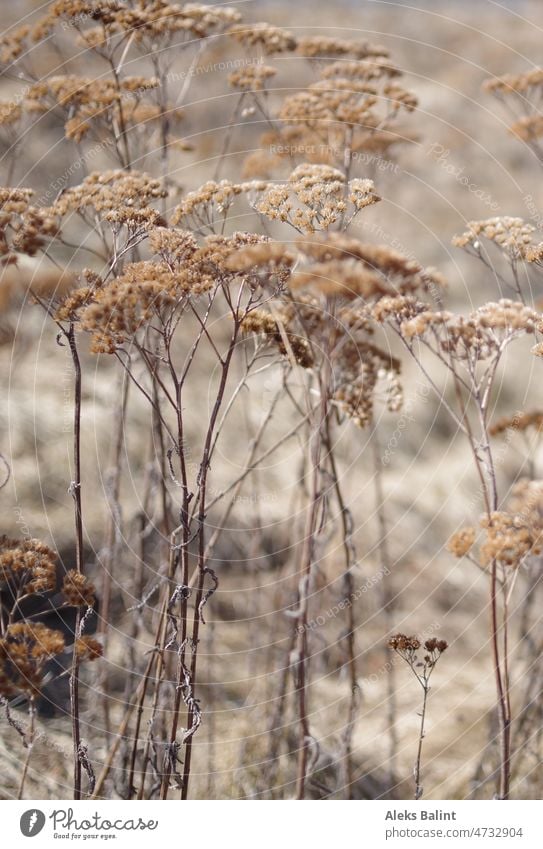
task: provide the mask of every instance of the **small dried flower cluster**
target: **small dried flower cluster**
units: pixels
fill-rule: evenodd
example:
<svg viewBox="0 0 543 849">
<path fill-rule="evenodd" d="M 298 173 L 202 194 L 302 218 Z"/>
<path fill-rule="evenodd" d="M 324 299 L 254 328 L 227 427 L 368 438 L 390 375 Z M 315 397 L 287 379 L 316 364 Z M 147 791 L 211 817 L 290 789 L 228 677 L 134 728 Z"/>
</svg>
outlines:
<svg viewBox="0 0 543 849">
<path fill-rule="evenodd" d="M 376 57 L 381 60 L 388 54 L 384 47 L 370 43 L 327 36 L 307 36 L 297 37 L 291 32 L 265 22 L 247 24 L 239 24 L 230 28 L 229 33 L 239 42 L 248 46 L 259 46 L 265 54 L 271 55 L 295 52 L 299 55 L 309 59 L 320 58 L 350 57 L 360 60 Z"/>
<path fill-rule="evenodd" d="M 538 67 L 530 71 L 519 74 L 508 74 L 498 78 L 486 80 L 483 86 L 485 91 L 493 95 L 519 115 L 510 127 L 511 132 L 519 138 L 536 146 L 543 135 L 543 121 L 539 113 L 541 96 L 543 89 L 543 70 Z"/>
<path fill-rule="evenodd" d="M 543 69 L 536 68 L 528 72 L 517 74 L 508 74 L 498 78 L 489 79 L 484 82 L 483 86 L 486 91 L 495 94 L 506 95 L 510 93 L 515 93 L 527 95 L 531 92 L 539 91 L 543 86 Z"/>
<path fill-rule="evenodd" d="M 288 223 L 300 233 L 311 234 L 318 230 L 326 230 L 340 220 L 345 229 L 362 209 L 379 201 L 372 181 L 356 179 L 347 182 L 343 173 L 337 169 L 324 165 L 303 164 L 297 167 L 291 174 L 287 182 L 283 184 L 271 184 L 253 183 L 245 187 L 249 198 L 256 211 L 272 220 Z"/>
<path fill-rule="evenodd" d="M 362 61 L 371 57 L 376 57 L 378 61 L 382 61 L 388 54 L 386 49 L 382 46 L 366 42 L 337 38 L 329 36 L 310 36 L 298 38 L 297 51 L 300 55 L 311 58 L 350 57 Z"/>
<path fill-rule="evenodd" d="M 447 548 L 455 557 L 459 558 L 463 557 L 470 552 L 475 542 L 476 536 L 475 528 L 471 527 L 466 527 L 455 533 L 449 540 L 447 544 Z"/>
<path fill-rule="evenodd" d="M 375 245 L 361 242 L 343 234 L 333 232 L 299 240 L 299 248 L 306 264 L 301 264 L 293 277 L 291 285 L 293 289 L 308 289 L 330 296 L 337 296 L 349 299 L 361 297 L 367 302 L 376 301 L 382 298 L 404 295 L 418 291 L 426 291 L 444 287 L 444 280 L 434 269 L 426 268 L 385 245 Z M 314 262 L 307 267 L 307 260 Z"/>
<path fill-rule="evenodd" d="M 508 500 L 508 508 L 513 514 L 523 517 L 525 521 L 538 531 L 543 530 L 543 481 L 524 478 L 516 482 L 512 488 L 510 496 Z"/>
<path fill-rule="evenodd" d="M 243 185 L 233 183 L 227 179 L 219 182 L 209 181 L 196 190 L 186 195 L 183 200 L 174 210 L 171 221 L 174 226 L 192 227 L 197 230 L 208 230 L 213 231 L 217 223 L 225 220 L 236 198 L 243 193 Z"/>
<path fill-rule="evenodd" d="M 391 637 L 388 642 L 389 648 L 396 652 L 412 667 L 414 671 L 419 667 L 423 667 L 422 675 L 416 671 L 417 677 L 428 677 L 428 674 L 435 665 L 437 661 L 443 653 L 448 647 L 448 643 L 444 640 L 439 640 L 436 638 L 431 638 L 427 640 L 422 644 L 420 639 L 415 636 L 410 636 L 400 633 Z M 426 652 L 423 659 L 423 663 L 419 662 L 417 652 L 421 649 L 421 645 Z"/>
<path fill-rule="evenodd" d="M 281 291 L 291 276 L 292 268 L 296 261 L 296 256 L 282 244 L 262 238 L 257 243 L 243 247 L 231 254 L 226 261 L 227 270 L 244 275 L 249 285 L 253 282 L 270 289 Z"/>
<path fill-rule="evenodd" d="M 365 244 L 340 233 L 327 233 L 298 239 L 298 254 L 295 264 L 290 251 L 288 265 L 292 270 L 287 282 L 293 300 L 274 307 L 271 313 L 261 310 L 249 316 L 244 325 L 248 332 L 265 334 L 281 353 L 305 368 L 316 367 L 316 357 L 327 356 L 332 364 L 333 380 L 330 397 L 332 402 L 361 428 L 372 420 L 375 401 L 384 385 L 383 401 L 389 411 L 399 411 L 403 402 L 403 393 L 399 380 L 400 362 L 373 342 L 369 319 L 372 303 L 377 310 L 382 302 L 409 299 L 410 295 L 395 296 L 391 293 L 408 293 L 443 283 L 440 276 L 387 247 Z M 233 259 L 245 268 L 255 261 L 259 252 L 267 253 L 272 247 L 267 245 L 243 251 Z M 274 246 L 274 259 L 283 255 L 282 246 Z M 330 299 L 339 302 L 339 310 L 330 311 Z"/>
<path fill-rule="evenodd" d="M 23 116 L 23 110 L 20 104 L 10 101 L 0 101 L 0 127 L 4 130 L 12 130 L 17 127 Z"/>
<path fill-rule="evenodd" d="M 533 334 L 540 328 L 541 316 L 537 312 L 520 302 L 502 299 L 498 302 L 489 302 L 473 312 L 467 317 L 444 311 L 435 311 L 411 298 L 385 298 L 373 308 L 372 315 L 379 322 L 388 322 L 394 325 L 406 340 L 411 340 L 415 337 L 423 338 L 431 346 L 435 346 L 436 350 L 455 355 L 458 359 L 472 362 L 501 356 L 506 346 L 515 338 L 524 334 Z"/>
<path fill-rule="evenodd" d="M 166 197 L 167 193 L 159 180 L 151 177 L 147 174 L 134 171 L 127 173 L 121 170 L 112 170 L 91 173 L 80 185 L 66 189 L 49 209 L 50 214 L 60 216 L 76 213 L 88 218 L 89 222 L 93 224 L 103 220 L 109 222 L 112 228 L 118 229 L 123 226 L 132 231 L 140 229 L 146 230 L 163 223 L 159 213 L 150 205 L 156 200 Z"/>
<path fill-rule="evenodd" d="M 508 430 L 512 430 L 518 432 L 524 432 L 532 428 L 539 433 L 543 430 L 543 412 L 536 410 L 527 412 L 518 412 L 511 416 L 504 416 L 497 420 L 489 429 L 489 434 L 492 436 L 500 435 Z"/>
<path fill-rule="evenodd" d="M 98 290 L 90 293 L 85 290 L 78 316 L 82 329 L 92 334 L 92 352 L 97 353 L 114 353 L 116 349 L 129 339 L 147 322 L 172 300 L 171 292 L 175 282 L 175 277 L 166 265 L 149 262 L 140 262 L 127 265 L 123 273 Z M 56 315 L 61 316 L 66 309 L 66 305 L 62 305 Z M 69 307 L 73 312 L 73 297 Z"/>
<path fill-rule="evenodd" d="M 12 600 L 18 599 L 23 595 L 35 593 L 42 593 L 54 590 L 56 585 L 56 553 L 43 543 L 35 539 L 16 540 L 2 535 L 0 539 L 0 584 L 9 594 Z"/>
<path fill-rule="evenodd" d="M 238 232 L 229 237 L 212 234 L 207 236 L 200 245 L 190 231 L 158 227 L 149 234 L 149 246 L 156 255 L 155 259 L 128 263 L 121 274 L 104 284 L 99 278 L 91 286 L 83 286 L 58 305 L 55 315 L 58 320 L 77 321 L 83 330 L 92 334 L 91 350 L 95 353 L 113 353 L 126 342 L 132 340 L 140 329 L 146 326 L 153 318 L 158 317 L 159 323 L 178 308 L 182 309 L 188 298 L 194 298 L 241 277 L 253 286 L 274 280 L 276 289 L 281 285 L 280 280 L 289 272 L 285 265 L 268 270 L 268 274 L 262 276 L 251 267 L 244 270 L 232 258 L 241 254 L 243 248 L 261 247 L 264 237 Z"/>
<path fill-rule="evenodd" d="M 0 188 L 0 265 L 4 266 L 16 263 L 18 254 L 33 256 L 40 251 L 49 240 L 57 235 L 59 230 L 58 223 L 54 213 L 31 205 L 32 190 L 24 188 Z"/>
<path fill-rule="evenodd" d="M 409 139 L 409 134 L 399 123 L 400 113 L 413 111 L 416 106 L 416 98 L 397 83 L 402 73 L 390 63 L 384 50 L 375 46 L 325 37 L 301 39 L 298 51 L 308 57 L 346 57 L 324 65 L 319 74 L 320 78 L 306 89 L 286 97 L 279 112 L 280 128 L 264 134 L 261 139 L 262 148 L 280 159 L 301 155 L 306 162 L 345 166 L 346 155 L 352 158 L 362 153 L 380 155 L 389 151 L 392 147 Z M 248 173 L 262 176 L 272 159 L 252 156 L 247 161 Z M 259 161 L 264 171 L 258 172 Z"/>
<path fill-rule="evenodd" d="M 93 301 L 96 292 L 103 284 L 102 278 L 90 269 L 83 269 L 78 280 L 84 284 L 77 288 L 71 287 L 66 291 L 57 287 L 53 290 L 44 293 L 47 298 L 55 307 L 53 315 L 57 321 L 76 322 L 82 309 Z M 76 284 L 76 279 L 72 278 L 73 283 Z"/>
<path fill-rule="evenodd" d="M 22 693 L 32 698 L 39 694 L 43 683 L 44 669 L 47 661 L 63 652 L 65 647 L 64 638 L 59 631 L 53 630 L 40 623 L 16 623 L 8 627 L 0 641 L 0 692 L 3 696 L 10 697 Z"/>
<path fill-rule="evenodd" d="M 41 40 L 49 34 L 58 21 L 68 21 L 80 35 L 80 43 L 87 47 L 105 50 L 110 43 L 119 44 L 119 39 L 131 37 L 137 43 L 146 47 L 159 39 L 170 42 L 181 35 L 183 41 L 195 38 L 205 38 L 221 31 L 240 20 L 241 16 L 235 9 L 225 6 L 213 6 L 197 3 L 186 3 L 181 5 L 160 0 L 107 0 L 86 2 L 82 0 L 57 0 L 33 29 L 34 40 Z M 85 27 L 86 22 L 99 26 Z"/>
<path fill-rule="evenodd" d="M 543 245 L 533 243 L 533 235 L 537 232 L 534 226 L 520 218 L 505 216 L 501 216 L 482 220 L 469 222 L 467 231 L 453 238 L 453 245 L 463 248 L 471 248 L 479 255 L 481 248 L 481 239 L 485 239 L 495 244 L 511 261 L 520 260 L 531 262 L 537 262 L 543 253 Z"/>
<path fill-rule="evenodd" d="M 454 534 L 448 542 L 447 548 L 454 556 L 459 558 L 469 554 L 477 560 L 481 567 L 487 567 L 495 561 L 504 567 L 519 567 L 527 556 L 537 555 L 541 553 L 543 546 L 542 486 L 540 482 L 523 481 L 515 488 L 510 505 L 514 511 L 494 511 L 488 516 L 483 516 L 480 521 L 483 534 L 477 554 L 471 555 L 476 540 L 475 528 L 467 527 Z"/>
<path fill-rule="evenodd" d="M 61 590 L 66 604 L 76 607 L 94 607 L 96 590 L 94 586 L 90 580 L 83 574 L 75 570 L 69 570 L 64 577 Z"/>
<path fill-rule="evenodd" d="M 245 66 L 229 75 L 229 82 L 233 87 L 242 91 L 261 91 L 265 88 L 267 81 L 274 77 L 278 71 L 273 67 L 268 65 L 258 64 L 254 64 Z"/>
<path fill-rule="evenodd" d="M 489 565 L 494 559 L 503 565 L 516 567 L 520 565 L 524 557 L 529 554 L 535 555 L 541 553 L 543 541 L 543 529 L 540 519 L 535 527 L 525 515 L 499 511 L 495 511 L 488 517 L 482 517 L 481 526 L 486 530 L 486 537 L 480 548 L 480 561 L 483 566 Z"/>
<path fill-rule="evenodd" d="M 339 347 L 338 351 L 333 357 L 333 375 L 334 385 L 332 399 L 347 416 L 359 427 L 363 428 L 372 421 L 379 383 L 384 381 L 384 399 L 387 409 L 391 412 L 399 412 L 403 403 L 403 391 L 399 380 L 400 362 L 386 351 L 368 341 L 360 339 L 350 339 Z"/>
<path fill-rule="evenodd" d="M 84 635 L 75 639 L 75 648 L 76 656 L 79 662 L 93 661 L 103 656 L 103 646 L 99 641 L 92 637 Z"/>
<path fill-rule="evenodd" d="M 93 127 L 97 133 L 107 131 L 112 124 L 124 127 L 124 133 L 137 127 L 139 132 L 160 115 L 160 110 L 152 104 L 141 102 L 144 96 L 159 85 L 158 79 L 139 77 L 128 77 L 118 80 L 100 78 L 95 80 L 73 76 L 56 76 L 32 85 L 23 103 L 25 110 L 36 113 L 46 113 L 56 106 L 62 107 L 68 116 L 65 125 L 66 137 L 79 143 Z M 178 120 L 182 113 L 174 109 L 168 109 L 169 120 Z"/>
<path fill-rule="evenodd" d="M 314 361 L 311 346 L 307 339 L 289 327 L 289 311 L 279 310 L 273 315 L 263 309 L 255 309 L 243 321 L 242 328 L 245 333 L 250 333 L 260 336 L 264 336 L 270 343 L 275 345 L 281 355 L 293 360 L 297 364 L 304 368 L 312 368 Z"/>
<path fill-rule="evenodd" d="M 258 22 L 247 24 L 236 24 L 229 29 L 229 34 L 237 41 L 246 46 L 259 46 L 265 54 L 270 55 L 285 53 L 294 51 L 297 46 L 297 41 L 293 34 L 289 31 L 265 22 Z"/>
</svg>

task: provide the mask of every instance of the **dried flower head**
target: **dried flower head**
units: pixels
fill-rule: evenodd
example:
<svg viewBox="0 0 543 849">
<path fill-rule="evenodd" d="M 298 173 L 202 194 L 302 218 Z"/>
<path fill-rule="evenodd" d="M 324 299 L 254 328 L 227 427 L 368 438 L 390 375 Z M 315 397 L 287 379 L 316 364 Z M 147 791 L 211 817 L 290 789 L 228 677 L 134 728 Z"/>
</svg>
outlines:
<svg viewBox="0 0 543 849">
<path fill-rule="evenodd" d="M 466 527 L 455 533 L 450 539 L 447 545 L 447 548 L 454 556 L 459 558 L 465 556 L 472 548 L 475 542 L 475 529 L 472 527 Z"/>
<path fill-rule="evenodd" d="M 9 593 L 14 600 L 31 593 L 41 593 L 54 590 L 56 585 L 56 566 L 57 556 L 55 552 L 43 543 L 35 539 L 16 540 L 2 535 L 0 539 L 0 583 Z"/>
<path fill-rule="evenodd" d="M 103 646 L 99 641 L 89 636 L 84 635 L 75 639 L 75 650 L 77 658 L 80 662 L 91 661 L 98 659 L 103 656 Z"/>
<path fill-rule="evenodd" d="M 117 228 L 123 225 L 131 229 L 138 228 L 145 229 L 160 225 L 160 214 L 152 207 L 152 203 L 167 196 L 167 192 L 163 187 L 160 180 L 153 178 L 147 174 L 134 171 L 127 173 L 121 170 L 111 170 L 91 173 L 80 185 L 66 189 L 50 208 L 51 215 L 63 216 L 74 212 L 88 217 L 90 223 L 95 223 L 96 219 L 108 221 Z"/>
<path fill-rule="evenodd" d="M 95 603 L 95 588 L 91 581 L 85 576 L 75 570 L 69 570 L 64 577 L 62 587 L 62 591 L 66 604 L 76 607 L 93 607 Z"/>
<path fill-rule="evenodd" d="M 147 93 L 158 87 L 159 79 L 140 77 L 127 77 L 119 79 L 91 78 L 69 75 L 50 77 L 31 86 L 23 102 L 24 109 L 31 113 L 46 113 L 56 107 L 62 108 L 66 114 L 65 129 L 66 137 L 79 143 L 93 128 L 98 133 L 103 133 L 113 124 L 124 126 L 125 132 L 137 126 L 141 127 L 161 117 L 161 110 L 155 105 L 141 102 Z M 172 122 L 182 117 L 182 111 L 172 108 L 167 111 Z"/>
<path fill-rule="evenodd" d="M 423 337 L 429 346 L 437 351 L 452 354 L 460 361 L 472 362 L 474 357 L 478 360 L 499 358 L 509 343 L 523 334 L 534 334 L 541 323 L 541 317 L 537 312 L 520 302 L 502 299 L 498 302 L 489 302 L 466 317 L 442 311 L 435 311 L 420 303 L 402 299 L 377 304 L 373 311 L 374 318 L 378 321 L 387 321 L 395 325 L 406 340 Z"/>
<path fill-rule="evenodd" d="M 480 548 L 480 559 L 481 565 L 486 566 L 495 560 L 505 566 L 512 567 L 518 567 L 527 554 L 535 555 L 541 553 L 543 541 L 543 527 L 540 519 L 535 525 L 525 515 L 499 511 L 495 511 L 488 517 L 482 517 L 481 526 L 486 530 L 486 537 Z"/>
<path fill-rule="evenodd" d="M 243 91 L 261 91 L 265 88 L 267 81 L 274 77 L 278 71 L 273 67 L 268 65 L 258 64 L 247 65 L 237 70 L 228 76 L 229 82 L 233 87 Z"/>
<path fill-rule="evenodd" d="M 33 193 L 31 189 L 23 188 L 0 188 L 0 265 L 4 266 L 17 263 L 17 254 L 34 256 L 47 244 L 50 239 L 57 235 L 59 230 L 57 218 L 53 212 L 31 205 L 30 200 Z"/>
<path fill-rule="evenodd" d="M 305 163 L 297 167 L 284 184 L 270 184 L 254 183 L 243 186 L 249 199 L 256 211 L 270 219 L 288 223 L 299 232 L 311 234 L 318 230 L 326 230 L 340 220 L 345 229 L 363 208 L 379 201 L 372 180 L 354 180 L 347 182 L 343 172 L 326 165 L 313 165 Z"/>
<path fill-rule="evenodd" d="M 409 636 L 399 633 L 390 638 L 388 642 L 388 646 L 395 651 L 406 653 L 412 653 L 420 649 L 421 644 L 419 639 L 414 636 Z"/>
<path fill-rule="evenodd" d="M 387 55 L 387 51 L 384 47 L 366 42 L 343 39 L 327 36 L 312 36 L 298 38 L 297 51 L 300 55 L 310 58 L 322 58 L 346 56 L 361 60 L 371 57 L 376 57 L 383 60 Z"/>
<path fill-rule="evenodd" d="M 540 139 L 543 133 L 543 125 L 540 114 L 540 108 L 541 94 L 543 90 L 543 70 L 538 67 L 527 72 L 518 74 L 508 74 L 501 77 L 486 80 L 483 85 L 484 90 L 498 99 L 507 109 L 509 116 L 512 111 L 516 118 L 510 126 L 510 131 L 519 138 L 526 142 L 540 154 Z"/>
<path fill-rule="evenodd" d="M 229 34 L 236 40 L 244 45 L 261 47 L 264 53 L 270 55 L 291 52 L 297 48 L 297 41 L 293 34 L 289 31 L 269 24 L 265 22 L 258 22 L 247 24 L 236 24 L 229 29 Z"/>
<path fill-rule="evenodd" d="M 510 430 L 518 432 L 524 432 L 532 428 L 539 433 L 543 430 L 543 412 L 538 410 L 527 412 L 518 412 L 511 416 L 504 416 L 497 420 L 489 429 L 490 435 L 495 436 Z"/>
<path fill-rule="evenodd" d="M 233 183 L 227 179 L 219 182 L 211 181 L 207 182 L 196 191 L 190 192 L 174 210 L 171 221 L 174 226 L 189 226 L 198 231 L 213 231 L 217 223 L 225 220 L 236 198 L 241 195 L 243 190 L 241 185 Z"/>
<path fill-rule="evenodd" d="M 535 263 L 539 245 L 533 243 L 533 236 L 536 232 L 536 228 L 522 219 L 508 216 L 500 216 L 482 220 L 469 222 L 467 231 L 454 237 L 452 241 L 453 245 L 464 248 L 470 248 L 479 256 L 481 249 L 481 238 L 495 244 L 510 260 L 524 260 Z"/>
<path fill-rule="evenodd" d="M 65 647 L 64 638 L 60 632 L 51 629 L 40 623 L 18 623 L 8 626 L 0 643 L 0 694 L 9 697 L 21 693 L 32 697 L 40 693 L 43 682 L 44 667 L 47 661 L 53 657 L 62 653 Z"/>
</svg>

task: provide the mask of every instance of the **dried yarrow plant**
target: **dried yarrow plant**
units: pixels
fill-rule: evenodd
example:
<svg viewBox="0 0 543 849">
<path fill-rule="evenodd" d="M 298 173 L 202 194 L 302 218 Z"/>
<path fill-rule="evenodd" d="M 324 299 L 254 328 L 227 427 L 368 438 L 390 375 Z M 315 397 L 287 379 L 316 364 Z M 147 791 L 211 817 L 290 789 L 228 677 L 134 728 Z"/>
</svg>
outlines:
<svg viewBox="0 0 543 849">
<path fill-rule="evenodd" d="M 543 86 L 543 71 L 540 67 L 523 73 L 509 74 L 486 80 L 484 84 L 484 90 L 495 97 L 500 103 L 511 121 L 510 130 L 512 134 L 525 143 L 533 151 L 540 162 L 543 158 L 543 149 L 541 145 L 541 138 L 543 134 L 543 123 L 540 113 L 540 103 Z"/>
<path fill-rule="evenodd" d="M 52 679 L 58 680 L 60 668 L 71 669 L 72 706 L 80 662 L 98 659 L 102 653 L 101 643 L 83 631 L 95 605 L 95 587 L 82 573 L 74 570 L 59 572 L 56 552 L 38 540 L 32 539 L 17 540 L 3 536 L 0 540 L 0 692 L 9 719 L 10 704 L 28 704 L 29 726 L 26 732 L 15 722 L 9 722 L 20 734 L 27 751 L 19 788 L 19 799 L 22 797 L 36 730 L 36 714 L 40 699 L 44 698 L 44 685 Z M 77 711 L 72 711 L 75 769 L 86 768 Z M 71 632 L 66 628 L 69 611 L 74 612 L 76 624 Z M 52 610 L 58 625 L 56 629 L 44 624 L 40 619 L 50 620 Z M 92 770 L 87 770 L 90 788 L 94 781 Z M 51 663 L 56 658 L 57 665 Z"/>
<path fill-rule="evenodd" d="M 430 679 L 437 663 L 448 646 L 447 641 L 433 637 L 421 643 L 419 637 L 402 634 L 396 634 L 389 639 L 388 647 L 395 652 L 405 662 L 423 690 L 423 699 L 420 714 L 421 719 L 418 740 L 417 754 L 413 771 L 415 786 L 414 800 L 422 798 L 424 789 L 422 783 L 422 754 L 425 731 L 428 700 L 430 689 Z M 422 659 L 418 656 L 418 651 L 423 651 Z"/>
<path fill-rule="evenodd" d="M 389 326 L 394 330 L 448 410 L 458 429 L 465 437 L 470 448 L 478 478 L 488 528 L 493 528 L 495 517 L 499 515 L 500 500 L 495 455 L 491 439 L 489 419 L 499 367 L 509 346 L 523 336 L 534 337 L 541 328 L 541 315 L 523 303 L 505 299 L 484 305 L 466 317 L 443 311 L 437 311 L 412 296 L 400 298 L 385 298 L 373 308 L 372 315 L 378 322 Z M 500 782 L 500 798 L 509 798 L 511 774 L 511 710 L 509 653 L 507 647 L 507 634 L 509 626 L 508 597 L 500 594 L 500 562 L 495 553 L 484 562 L 489 571 L 492 648 L 501 726 Z M 443 391 L 428 371 L 426 353 L 433 355 L 449 375 L 453 386 L 455 402 L 450 404 L 443 396 Z M 457 555 L 470 539 L 463 532 L 452 544 Z M 495 532 L 498 538 L 507 538 L 507 524 L 497 523 Z"/>
<path fill-rule="evenodd" d="M 272 711 L 263 770 L 241 794 L 355 797 L 360 774 L 354 735 L 360 698 L 361 610 L 352 600 L 361 565 L 355 543 L 357 523 L 344 482 L 337 435 L 375 428 L 377 407 L 396 414 L 403 404 L 399 351 L 415 359 L 440 398 L 442 393 L 425 366 L 428 352 L 451 378 L 457 403 L 442 400 L 468 442 L 481 483 L 484 540 L 478 546 L 474 529 L 465 529 L 451 542 L 453 553 L 469 557 L 490 576 L 493 660 L 501 722 L 500 797 L 509 796 L 512 725 L 508 647 L 509 601 L 520 566 L 540 551 L 536 512 L 501 504 L 491 438 L 508 426 L 489 423 L 496 377 L 510 343 L 541 332 L 541 315 L 529 306 L 527 270 L 539 271 L 542 250 L 533 227 L 517 218 L 472 222 L 456 243 L 489 265 L 487 245 L 500 251 L 507 270 L 500 282 L 514 291 L 516 300 L 495 300 L 464 316 L 444 310 L 444 278 L 398 251 L 352 237 L 352 225 L 380 200 L 375 163 L 415 136 L 403 123 L 417 105 L 383 46 L 350 39 L 304 36 L 270 24 L 247 22 L 232 8 L 138 0 L 55 0 L 37 22 L 11 31 L 0 39 L 0 58 L 25 86 L 19 99 L 0 104 L 0 127 L 11 152 L 8 186 L 0 190 L 0 258 L 4 299 L 15 297 L 19 268 L 39 261 L 46 271 L 26 281 L 18 302 L 29 296 L 47 313 L 71 361 L 73 382 L 73 474 L 68 488 L 74 502 L 75 568 L 59 574 L 54 551 L 33 540 L 2 540 L 0 558 L 3 597 L 0 644 L 1 687 L 8 720 L 17 733 L 19 724 L 10 711 L 23 698 L 30 706 L 30 730 L 21 735 L 28 750 L 19 793 L 23 795 L 35 735 L 36 705 L 48 684 L 49 664 L 62 660 L 69 684 L 74 761 L 74 797 L 142 799 L 203 794 L 195 774 L 205 772 L 202 749 L 222 746 L 213 736 L 218 712 L 208 696 L 213 652 L 213 611 L 221 574 L 215 557 L 246 481 L 262 496 L 259 467 L 292 436 L 300 439 L 300 475 L 292 503 L 304 526 L 279 590 L 268 641 L 286 633 L 269 654 Z M 204 53 L 218 44 L 244 54 L 226 78 L 234 105 L 229 123 L 213 147 L 214 162 L 199 188 L 181 188 L 176 165 L 193 145 L 183 137 L 188 89 Z M 107 514 L 95 585 L 84 544 L 86 508 L 94 498 L 81 475 L 86 380 L 106 361 L 118 367 L 120 391 L 112 406 L 112 473 L 106 490 Z M 315 666 L 327 637 L 312 631 L 316 592 L 328 554 L 342 548 L 340 629 L 333 668 L 343 695 L 340 740 L 323 742 L 313 708 Z M 82 173 L 69 171 L 60 190 L 44 196 L 16 184 L 21 139 L 50 122 Z M 124 537 L 122 446 L 134 396 L 146 406 L 149 448 L 135 542 Z M 216 484 L 217 459 L 232 427 L 232 410 L 251 408 L 250 380 L 262 381 L 272 368 L 281 378 L 232 480 Z M 82 664 L 114 650 L 114 631 L 123 644 L 122 682 L 102 664 L 92 716 L 105 726 L 86 745 L 79 687 L 87 674 Z M 418 667 L 419 639 L 397 635 L 390 644 L 407 661 L 425 692 L 415 780 L 417 799 L 421 794 L 421 753 L 430 674 L 447 644 L 429 639 Z M 300 63 L 318 76 L 303 89 L 276 97 L 274 57 Z M 237 128 L 254 119 L 267 127 L 256 154 L 240 141 L 241 177 L 221 178 L 230 152 L 236 152 Z M 27 612 L 36 597 L 74 613 L 69 631 L 51 629 Z M 282 402 L 295 423 L 268 446 L 268 428 Z M 123 618 L 112 587 L 121 574 L 131 603 Z M 259 624 L 263 593 L 251 593 L 247 618 Z M 35 57 L 51 42 L 56 55 L 38 75 Z M 542 495 L 535 480 L 517 491 L 519 501 Z M 249 526 L 255 552 L 265 545 L 263 532 Z M 87 626 L 97 609 L 99 641 Z M 208 756 L 208 789 L 216 772 Z M 327 758 L 334 766 L 323 779 Z"/>
</svg>

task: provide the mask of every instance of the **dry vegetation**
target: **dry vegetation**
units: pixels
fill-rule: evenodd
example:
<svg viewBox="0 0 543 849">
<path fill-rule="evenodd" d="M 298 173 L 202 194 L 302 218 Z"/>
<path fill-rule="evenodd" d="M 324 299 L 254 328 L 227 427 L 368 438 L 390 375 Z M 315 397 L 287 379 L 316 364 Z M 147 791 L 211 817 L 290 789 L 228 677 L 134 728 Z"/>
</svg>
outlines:
<svg viewBox="0 0 543 849">
<path fill-rule="evenodd" d="M 323 798 L 541 798 L 543 489 L 540 470 L 543 238 L 536 185 L 543 159 L 542 74 L 531 4 L 517 10 L 435 5 L 397 17 L 385 3 L 341 8 L 353 26 L 334 30 L 336 10 L 320 8 L 313 28 L 307 28 L 307 5 L 231 7 L 152 0 L 56 0 L 50 4 L 20 3 L 1 37 L 0 345 L 3 401 L 0 411 L 0 490 L 5 536 L 0 537 L 0 793 L 3 798 Z"/>
</svg>

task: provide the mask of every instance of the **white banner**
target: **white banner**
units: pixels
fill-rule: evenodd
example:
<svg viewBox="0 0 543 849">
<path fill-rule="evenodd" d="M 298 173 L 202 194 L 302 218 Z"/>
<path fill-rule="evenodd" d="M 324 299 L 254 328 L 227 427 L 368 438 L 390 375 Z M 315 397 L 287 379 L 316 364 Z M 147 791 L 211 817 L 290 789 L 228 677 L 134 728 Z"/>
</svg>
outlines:
<svg viewBox="0 0 543 849">
<path fill-rule="evenodd" d="M 6 847 L 61 847 L 70 844 L 102 846 L 153 846 L 184 847 L 190 844 L 200 849 L 278 849 L 348 846 L 353 849 L 448 847 L 539 849 L 543 845 L 541 823 L 543 803 L 538 801 L 383 802 L 367 801 L 336 802 L 230 801 L 105 802 L 5 801 L 2 808 L 2 845 Z"/>
</svg>

